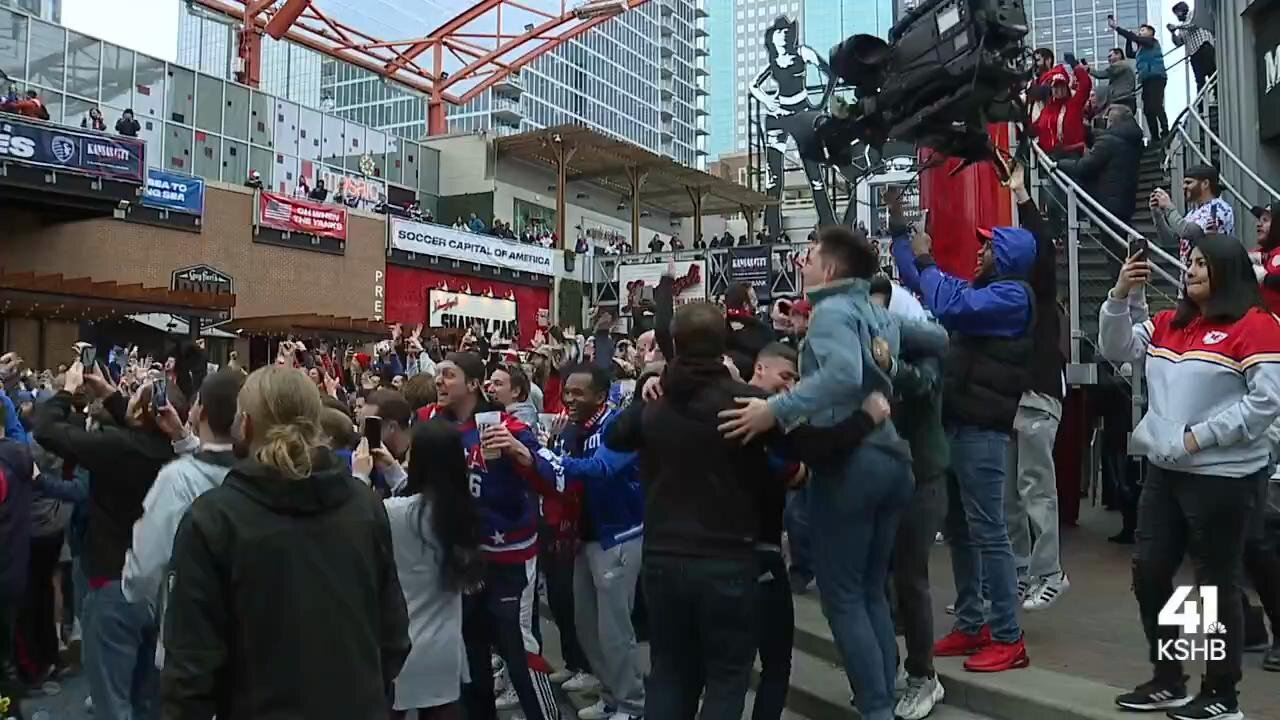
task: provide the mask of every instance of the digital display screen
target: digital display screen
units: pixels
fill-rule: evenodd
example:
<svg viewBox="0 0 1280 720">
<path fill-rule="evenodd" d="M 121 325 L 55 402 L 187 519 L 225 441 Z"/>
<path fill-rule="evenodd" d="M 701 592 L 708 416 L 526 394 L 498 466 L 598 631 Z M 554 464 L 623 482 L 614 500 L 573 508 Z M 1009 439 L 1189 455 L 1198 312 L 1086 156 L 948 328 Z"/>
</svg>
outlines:
<svg viewBox="0 0 1280 720">
<path fill-rule="evenodd" d="M 937 14 L 936 18 L 937 26 L 939 35 L 943 35 L 949 30 L 959 24 L 961 20 L 960 7 L 954 4 Z"/>
</svg>

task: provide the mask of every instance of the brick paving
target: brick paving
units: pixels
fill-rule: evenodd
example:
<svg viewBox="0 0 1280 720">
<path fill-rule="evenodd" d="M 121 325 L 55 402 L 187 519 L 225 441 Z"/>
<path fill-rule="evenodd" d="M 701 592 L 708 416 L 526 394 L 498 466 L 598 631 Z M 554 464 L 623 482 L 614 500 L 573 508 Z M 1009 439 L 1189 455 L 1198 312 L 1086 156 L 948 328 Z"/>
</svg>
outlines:
<svg viewBox="0 0 1280 720">
<path fill-rule="evenodd" d="M 1136 601 L 1131 592 L 1130 560 L 1132 546 L 1118 546 L 1105 539 L 1119 529 L 1120 514 L 1082 506 L 1080 526 L 1062 529 L 1064 565 L 1072 587 L 1052 609 L 1034 613 L 1022 612 L 1022 622 L 1033 666 L 1078 676 L 1125 689 L 1150 679 L 1151 669 L 1146 660 L 1146 644 L 1138 618 Z M 1260 669 L 1261 655 L 1247 653 L 1244 657 L 1244 679 L 1240 686 L 1242 706 L 1249 720 L 1280 720 L 1280 673 L 1267 673 Z M 947 549 L 937 545 L 930 565 L 938 633 L 948 629 L 953 619 L 943 609 L 955 597 Z M 1188 663 L 1187 671 L 1192 677 L 1191 692 L 1197 690 L 1201 665 Z M 1189 569 L 1184 563 L 1183 573 L 1188 584 L 1191 580 Z"/>
</svg>

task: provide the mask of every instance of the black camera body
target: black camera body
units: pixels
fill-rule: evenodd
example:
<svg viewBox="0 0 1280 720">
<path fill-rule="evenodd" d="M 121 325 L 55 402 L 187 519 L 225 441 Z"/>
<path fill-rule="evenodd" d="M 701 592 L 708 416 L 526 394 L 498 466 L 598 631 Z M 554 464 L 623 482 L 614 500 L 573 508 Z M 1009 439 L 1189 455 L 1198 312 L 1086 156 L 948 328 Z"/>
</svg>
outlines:
<svg viewBox="0 0 1280 720">
<path fill-rule="evenodd" d="M 889 42 L 872 35 L 854 35 L 831 50 L 830 59 L 833 76 L 854 89 L 856 102 L 824 114 L 815 125 L 816 142 L 801 148 L 801 156 L 842 166 L 859 140 L 877 149 L 890 140 L 909 142 L 973 161 L 991 157 L 986 124 L 1026 118 L 1021 93 L 1032 74 L 1031 55 L 1022 42 L 1029 28 L 1022 0 L 928 0 L 907 14 L 889 33 Z"/>
</svg>

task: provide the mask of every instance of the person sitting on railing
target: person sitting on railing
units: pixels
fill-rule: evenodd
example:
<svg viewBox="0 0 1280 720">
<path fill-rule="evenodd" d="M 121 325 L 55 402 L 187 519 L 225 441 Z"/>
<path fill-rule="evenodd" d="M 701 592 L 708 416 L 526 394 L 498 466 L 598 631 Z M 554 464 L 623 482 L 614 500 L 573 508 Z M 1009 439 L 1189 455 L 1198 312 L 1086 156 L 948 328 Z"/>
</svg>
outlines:
<svg viewBox="0 0 1280 720">
<path fill-rule="evenodd" d="M 473 212 L 470 216 L 467 222 L 467 229 L 471 232 L 477 234 L 485 234 L 486 230 L 484 222 Z"/>
<path fill-rule="evenodd" d="M 664 251 L 664 242 L 657 233 L 655 233 L 649 243 L 648 250 L 651 253 L 659 253 Z"/>
<path fill-rule="evenodd" d="M 1167 191 L 1157 188 L 1152 194 L 1150 201 L 1159 237 L 1162 242 L 1168 244 L 1176 238 L 1178 242 L 1180 260 L 1186 265 L 1194 242 L 1199 235 L 1213 233 L 1234 234 L 1234 212 L 1230 204 L 1221 199 L 1220 175 L 1215 167 L 1208 165 L 1197 165 L 1190 168 L 1184 173 L 1183 186 L 1185 200 L 1189 209 L 1185 216 L 1180 218 Z"/>
<path fill-rule="evenodd" d="M 1108 66 L 1098 68 L 1090 68 L 1089 72 L 1093 77 L 1107 81 L 1104 106 L 1120 104 L 1129 108 L 1132 114 L 1137 112 L 1137 80 L 1135 59 L 1127 58 L 1122 48 L 1112 48 L 1108 54 Z"/>
<path fill-rule="evenodd" d="M 1190 9 L 1186 2 L 1180 1 L 1173 6 L 1172 10 L 1179 22 L 1166 25 L 1176 46 L 1185 46 L 1186 55 L 1192 68 L 1198 90 L 1203 89 L 1206 80 L 1217 72 L 1214 44 L 1214 37 L 1211 31 L 1201 25 L 1212 20 L 1212 9 L 1203 8 L 1206 18 L 1202 20 L 1200 16 L 1204 2 L 1197 3 L 1197 17 L 1189 19 Z"/>
<path fill-rule="evenodd" d="M 1076 60 L 1069 52 L 1065 57 L 1066 67 L 1055 67 L 1048 80 L 1051 86 L 1050 96 L 1034 123 L 1036 141 L 1044 151 L 1054 157 L 1077 156 L 1085 150 L 1085 130 L 1084 109 L 1093 86 L 1086 62 Z"/>
<path fill-rule="evenodd" d="M 1136 33 L 1117 26 L 1114 16 L 1108 16 L 1108 26 L 1126 39 L 1126 55 L 1134 59 L 1137 78 L 1141 85 L 1141 95 L 1143 110 L 1152 144 L 1158 143 L 1169 134 L 1169 124 L 1164 105 L 1164 100 L 1167 76 L 1163 54 L 1154 26 L 1142 24 Z"/>
<path fill-rule="evenodd" d="M 128 137 L 137 137 L 141 129 L 141 125 L 135 117 L 132 109 L 126 109 L 115 125 L 115 129 L 118 134 Z"/>
<path fill-rule="evenodd" d="M 81 128 L 90 128 L 96 131 L 105 132 L 107 128 L 105 120 L 99 108 L 95 107 L 90 109 L 86 118 L 82 119 Z"/>
<path fill-rule="evenodd" d="M 1075 179 L 1108 211 L 1127 226 L 1134 215 L 1138 188 L 1139 161 L 1143 148 L 1143 135 L 1128 105 L 1114 104 L 1107 109 L 1107 130 L 1101 133 L 1091 148 L 1079 159 L 1064 159 L 1058 162 L 1059 168 Z M 1113 228 L 1123 237 L 1123 229 Z"/>
</svg>

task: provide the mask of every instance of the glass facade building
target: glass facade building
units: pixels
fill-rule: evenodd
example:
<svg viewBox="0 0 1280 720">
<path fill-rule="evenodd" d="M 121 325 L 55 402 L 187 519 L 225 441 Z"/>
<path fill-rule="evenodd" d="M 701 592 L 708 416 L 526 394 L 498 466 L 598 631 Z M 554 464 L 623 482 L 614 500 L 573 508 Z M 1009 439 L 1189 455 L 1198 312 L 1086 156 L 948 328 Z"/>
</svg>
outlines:
<svg viewBox="0 0 1280 720">
<path fill-rule="evenodd" d="M 434 207 L 438 189 L 438 152 L 419 143 L 229 81 L 220 76 L 171 63 L 93 38 L 19 12 L 0 7 L 0 66 L 21 89 L 36 89 L 46 105 L 52 122 L 80 126 L 92 107 L 100 108 L 110 129 L 125 109 L 133 109 L 140 124 L 149 166 L 236 184 L 243 183 L 252 169 L 261 173 L 265 187 L 291 194 L 301 177 L 338 179 L 344 177 L 361 178 L 399 203 L 417 196 L 425 207 Z M 373 172 L 364 177 L 360 165 L 372 162 Z"/>
<path fill-rule="evenodd" d="M 1105 63 L 1108 51 L 1114 47 L 1124 47 L 1124 42 L 1108 27 L 1107 16 L 1112 14 L 1121 26 L 1132 30 L 1141 24 L 1149 22 L 1147 0 L 1027 0 L 1026 9 L 1032 25 L 1032 32 L 1026 43 L 1035 48 L 1048 47 L 1053 49 L 1059 60 L 1065 53 L 1072 52 L 1078 57 Z M 1161 29 L 1162 41 L 1168 46 L 1167 34 Z"/>
<path fill-rule="evenodd" d="M 712 14 L 709 25 L 710 30 L 711 76 L 709 155 L 714 158 L 724 154 L 745 151 L 748 146 L 748 89 L 757 76 L 768 66 L 768 55 L 764 45 L 764 33 L 777 17 L 783 15 L 799 21 L 801 43 L 809 46 L 825 59 L 832 47 L 852 34 L 865 33 L 886 36 L 894 21 L 894 0 L 724 0 L 726 12 Z M 816 72 L 810 72 L 810 84 L 816 86 L 821 81 Z"/>
<path fill-rule="evenodd" d="M 488 89 L 464 106 L 448 108 L 450 131 L 487 130 L 496 134 L 509 134 L 565 123 L 581 123 L 689 165 L 698 165 L 706 151 L 701 147 L 704 83 L 707 75 L 703 3 L 710 0 L 655 0 L 612 19 L 526 65 L 516 81 Z M 331 107 L 338 116 L 417 140 L 427 133 L 425 100 L 419 93 L 383 80 L 367 70 L 285 43 L 272 43 L 288 47 L 285 55 L 264 51 L 262 89 L 311 107 Z M 442 4 L 369 2 L 365 0 L 327 0 L 322 9 L 333 18 L 376 36 L 392 40 L 427 34 L 446 18 L 470 6 L 470 0 L 448 0 Z M 234 48 L 228 21 L 182 5 L 178 60 L 227 77 Z"/>
</svg>

